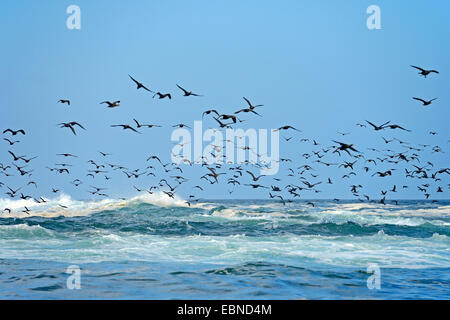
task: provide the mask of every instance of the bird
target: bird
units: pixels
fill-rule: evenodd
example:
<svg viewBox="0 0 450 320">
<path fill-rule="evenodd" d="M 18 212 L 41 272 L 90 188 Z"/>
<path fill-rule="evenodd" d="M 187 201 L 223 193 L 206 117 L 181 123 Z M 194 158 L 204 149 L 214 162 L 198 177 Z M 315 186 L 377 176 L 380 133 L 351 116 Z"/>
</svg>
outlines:
<svg viewBox="0 0 450 320">
<path fill-rule="evenodd" d="M 135 122 L 137 126 L 137 128 L 145 127 L 149 128 L 156 127 L 162 127 L 159 125 L 144 124 L 140 124 L 136 119 L 133 119 Z"/>
<path fill-rule="evenodd" d="M 247 105 L 248 103 L 250 109 L 252 110 L 256 108 L 256 107 L 260 107 L 264 105 L 261 104 L 257 105 L 252 105 L 250 101 L 245 97 L 242 98 L 247 102 Z"/>
<path fill-rule="evenodd" d="M 104 153 L 100 151 L 98 152 L 104 157 L 106 157 L 111 155 L 113 154 L 105 153 Z"/>
<path fill-rule="evenodd" d="M 261 115 L 257 113 L 257 112 L 252 109 L 248 108 L 243 108 L 243 109 L 236 111 L 235 114 L 239 114 L 241 112 L 248 113 L 250 112 L 259 116 L 261 116 Z"/>
<path fill-rule="evenodd" d="M 360 152 L 354 148 L 354 144 L 348 144 L 336 141 L 333 140 L 333 142 L 340 144 L 339 145 L 334 152 L 338 152 L 338 150 L 347 152 L 350 156 L 351 155 L 349 151 L 347 150 L 351 150 L 355 152 Z"/>
<path fill-rule="evenodd" d="M 246 171 L 252 178 L 253 181 L 256 182 L 262 177 L 265 177 L 265 175 L 261 175 L 257 177 L 251 172 L 250 171 Z"/>
<path fill-rule="evenodd" d="M 8 132 L 9 132 L 14 136 L 18 134 L 19 133 L 23 134 L 24 135 L 25 135 L 25 131 L 22 129 L 17 130 L 13 130 L 9 128 L 5 130 L 4 129 L 3 134 L 4 134 Z"/>
<path fill-rule="evenodd" d="M 169 93 L 163 94 L 160 92 L 158 92 L 152 97 L 155 98 L 155 96 L 158 96 L 158 99 L 163 99 L 167 97 L 167 98 L 172 99 L 171 94 Z"/>
<path fill-rule="evenodd" d="M 139 82 L 129 75 L 130 79 L 137 85 L 137 89 L 143 88 L 143 89 L 148 91 L 149 92 L 153 93 L 154 92 L 143 85 L 143 84 Z"/>
<path fill-rule="evenodd" d="M 202 117 L 203 119 L 204 115 L 208 115 L 212 113 L 214 113 L 218 116 L 220 116 L 218 112 L 215 110 L 207 110 L 203 112 Z"/>
<path fill-rule="evenodd" d="M 224 123 L 217 118 L 215 117 L 213 117 L 217 122 L 221 128 L 231 128 L 231 127 L 228 123 Z"/>
<path fill-rule="evenodd" d="M 186 127 L 190 129 L 192 128 L 184 124 L 180 123 L 180 124 L 173 125 L 172 127 L 176 127 L 181 128 Z"/>
<path fill-rule="evenodd" d="M 71 121 L 73 122 L 66 123 L 62 123 L 58 124 L 61 128 L 70 128 L 73 134 L 76 135 L 76 132 L 74 126 L 78 126 L 84 130 L 86 130 L 82 125 L 75 121 Z"/>
<path fill-rule="evenodd" d="M 6 138 L 3 138 L 3 140 L 8 142 L 11 147 L 13 145 L 20 142 L 21 141 L 12 141 Z"/>
<path fill-rule="evenodd" d="M 67 104 L 67 106 L 70 106 L 71 102 L 70 104 L 70 100 L 64 99 L 60 99 L 58 102 L 58 103 Z"/>
<path fill-rule="evenodd" d="M 181 87 L 180 85 L 176 84 L 178 88 L 182 90 L 184 94 L 183 95 L 187 97 L 188 96 L 195 96 L 200 97 L 201 95 L 193 93 L 192 91 L 188 91 Z"/>
<path fill-rule="evenodd" d="M 411 130 L 406 129 L 399 125 L 395 124 L 391 124 L 391 125 L 384 126 L 387 128 L 392 129 L 399 129 L 409 132 L 411 132 Z"/>
<path fill-rule="evenodd" d="M 376 125 L 371 122 L 366 120 L 367 123 L 373 127 L 375 131 L 379 131 L 384 129 L 386 128 L 385 126 L 391 122 L 389 121 L 379 126 Z"/>
<path fill-rule="evenodd" d="M 286 126 L 283 126 L 275 130 L 276 131 L 286 130 L 291 129 L 296 131 L 301 132 L 301 130 L 299 130 L 289 125 L 284 125 Z"/>
<path fill-rule="evenodd" d="M 23 157 L 25 156 L 16 156 L 12 151 L 8 151 L 9 154 L 13 157 L 13 161 L 23 160 L 24 159 Z"/>
<path fill-rule="evenodd" d="M 57 154 L 57 156 L 70 157 L 78 157 L 75 155 L 73 155 L 69 153 L 65 153 L 61 154 Z"/>
<path fill-rule="evenodd" d="M 423 104 L 423 106 L 427 106 L 431 104 L 434 100 L 439 99 L 437 98 L 436 98 L 429 100 L 428 101 L 417 97 L 413 97 L 414 100 L 421 101 Z"/>
<path fill-rule="evenodd" d="M 111 108 L 115 108 L 120 106 L 120 100 L 119 100 L 112 102 L 108 101 L 104 101 L 99 104 L 105 104 L 109 105 L 106 107 Z"/>
<path fill-rule="evenodd" d="M 419 74 L 424 76 L 426 78 L 430 73 L 434 73 L 438 74 L 440 73 L 436 70 L 427 70 L 417 66 L 411 65 L 411 67 L 418 69 L 420 71 Z"/>
<path fill-rule="evenodd" d="M 119 124 L 117 125 L 111 125 L 111 127 L 122 127 L 123 131 L 124 130 L 128 129 L 140 134 L 142 133 L 138 131 L 129 125 L 127 124 Z"/>
</svg>

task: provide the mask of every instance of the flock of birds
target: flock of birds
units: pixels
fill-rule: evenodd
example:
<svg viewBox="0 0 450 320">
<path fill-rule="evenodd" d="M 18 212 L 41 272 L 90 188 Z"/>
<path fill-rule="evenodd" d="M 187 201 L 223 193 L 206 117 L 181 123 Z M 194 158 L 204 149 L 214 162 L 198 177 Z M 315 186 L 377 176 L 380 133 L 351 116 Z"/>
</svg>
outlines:
<svg viewBox="0 0 450 320">
<path fill-rule="evenodd" d="M 89 159 L 90 168 L 83 179 L 70 177 L 72 164 L 68 160 L 78 156 L 70 153 L 60 153 L 56 155 L 66 160 L 46 169 L 58 175 L 66 175 L 71 184 L 77 188 L 86 183 L 86 179 L 106 182 L 113 179 L 112 173 L 119 173 L 134 181 L 133 187 L 138 193 L 145 192 L 151 194 L 157 191 L 164 193 L 167 197 L 174 198 L 178 187 L 183 184 L 190 184 L 191 193 L 185 203 L 189 206 L 200 199 L 200 194 L 208 185 L 225 184 L 229 186 L 228 191 L 231 195 L 237 186 L 267 190 L 268 197 L 285 205 L 300 197 L 303 192 L 320 193 L 319 186 L 323 184 L 333 184 L 331 177 L 320 177 L 315 172 L 315 166 L 338 167 L 345 171 L 340 180 L 349 179 L 360 174 L 367 174 L 373 177 L 387 179 L 395 174 L 404 176 L 406 182 L 408 179 L 417 181 L 416 189 L 422 193 L 425 199 L 429 199 L 433 192 L 440 193 L 450 189 L 450 184 L 445 185 L 442 179 L 450 174 L 450 168 L 436 168 L 432 162 L 423 159 L 424 153 L 443 153 L 442 147 L 423 144 L 417 145 L 394 138 L 381 137 L 386 145 L 398 145 L 402 150 L 367 148 L 371 153 L 365 153 L 353 144 L 332 140 L 333 144 L 324 146 L 313 139 L 281 136 L 287 142 L 311 143 L 314 150 L 300 155 L 306 163 L 298 166 L 293 164 L 296 159 L 281 158 L 277 161 L 288 165 L 286 177 L 257 175 L 253 171 L 268 167 L 269 163 L 245 161 L 236 165 L 225 161 L 209 164 L 208 157 L 204 156 L 194 161 L 204 167 L 204 174 L 196 179 L 185 177 L 181 164 L 191 166 L 195 165 L 190 160 L 180 159 L 181 163 L 164 163 L 158 155 L 148 155 L 145 168 L 130 169 L 123 165 L 110 163 L 111 154 L 99 152 L 102 161 Z M 48 199 L 38 194 L 38 183 L 32 180 L 33 170 L 29 166 L 35 158 L 17 154 L 13 148 L 26 133 L 24 129 L 13 130 L 9 128 L 3 131 L 4 140 L 8 145 L 9 163 L 0 163 L 0 175 L 3 175 L 0 187 L 6 189 L 5 195 L 12 199 L 33 200 L 37 203 L 46 203 Z M 221 129 L 229 128 L 246 120 L 240 118 L 244 114 L 261 117 L 259 110 L 263 104 L 254 105 L 249 99 L 243 97 L 247 105 L 231 114 L 223 114 L 213 108 L 202 112 L 202 117 L 211 116 Z M 364 193 L 364 187 L 360 184 L 349 185 L 350 193 L 362 202 L 378 202 L 386 205 L 386 196 L 411 187 L 407 182 L 401 186 L 393 185 L 388 189 L 380 191 L 380 199 L 376 200 Z M 366 120 L 356 125 L 362 128 L 372 129 L 377 132 L 385 132 L 391 130 L 412 131 L 390 121 L 379 125 Z M 154 124 L 144 124 L 133 118 L 135 124 L 114 124 L 110 127 L 131 131 L 140 134 L 140 129 L 160 127 Z M 172 99 L 172 94 L 153 91 L 129 75 L 130 80 L 140 89 L 153 93 L 153 98 L 164 99 Z M 60 128 L 68 129 L 76 136 L 78 130 L 87 130 L 82 124 L 74 121 L 58 123 Z M 89 187 L 86 191 L 94 197 L 108 197 L 105 186 L 98 187 L 89 183 Z M 285 134 L 292 133 L 298 134 L 302 131 L 288 124 L 275 129 Z M 146 188 L 135 186 L 150 175 L 157 181 Z M 184 97 L 202 97 L 200 95 L 177 85 Z M 210 156 L 214 158 L 224 157 L 221 146 L 215 146 Z M 419 74 L 426 78 L 430 74 L 439 72 L 435 70 L 428 70 L 415 66 L 410 66 L 419 70 Z M 120 108 L 120 101 L 103 101 L 107 108 Z M 13 187 L 7 180 L 19 175 L 22 185 Z M 428 100 L 413 96 L 413 99 L 422 102 L 423 106 L 429 106 L 436 98 Z M 70 99 L 59 99 L 58 103 L 71 106 Z M 182 123 L 171 126 L 175 128 L 191 128 Z M 243 150 L 257 154 L 251 147 L 243 146 Z M 31 210 L 25 206 L 21 212 L 30 214 Z M 57 188 L 52 188 L 51 193 L 56 194 L 62 191 Z M 4 208 L 3 213 L 12 213 L 11 208 Z M 345 137 L 350 133 L 337 132 L 340 136 Z M 286 184 L 286 180 L 294 180 L 297 182 Z M 332 156 L 335 162 L 325 161 Z M 430 130 L 430 136 L 438 133 Z M 315 206 L 312 200 L 308 205 Z M 68 208 L 60 204 L 61 209 Z M 431 189 L 434 183 L 436 190 Z"/>
</svg>

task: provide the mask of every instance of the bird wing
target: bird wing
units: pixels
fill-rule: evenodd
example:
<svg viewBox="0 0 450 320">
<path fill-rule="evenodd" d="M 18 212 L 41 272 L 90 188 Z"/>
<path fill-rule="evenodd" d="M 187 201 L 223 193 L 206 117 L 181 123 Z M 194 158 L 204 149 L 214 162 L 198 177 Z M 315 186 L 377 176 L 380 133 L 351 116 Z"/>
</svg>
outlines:
<svg viewBox="0 0 450 320">
<path fill-rule="evenodd" d="M 382 128 L 391 122 L 392 121 L 389 121 L 385 123 L 380 126 Z"/>
<path fill-rule="evenodd" d="M 70 124 L 75 125 L 76 125 L 85 130 L 86 130 L 82 125 L 77 122 L 73 122 Z"/>
<path fill-rule="evenodd" d="M 367 123 L 373 127 L 376 128 L 376 125 L 375 125 L 369 121 L 366 120 Z"/>
<path fill-rule="evenodd" d="M 410 66 L 414 68 L 415 68 L 421 71 L 423 71 L 425 70 L 421 68 L 413 65 Z"/>
<path fill-rule="evenodd" d="M 149 89 L 145 86 L 141 84 L 142 88 L 148 91 L 149 92 L 153 93 L 153 91 Z"/>
<path fill-rule="evenodd" d="M 177 84 L 177 87 L 183 91 L 183 92 L 187 94 L 188 92 L 183 88 Z"/>
<path fill-rule="evenodd" d="M 422 102 L 425 103 L 425 101 L 423 99 L 415 97 L 412 98 L 415 100 L 417 100 Z"/>
<path fill-rule="evenodd" d="M 247 104 L 250 106 L 248 107 L 252 107 L 252 106 L 249 100 L 245 97 L 242 98 L 247 102 Z"/>
<path fill-rule="evenodd" d="M 245 171 L 250 175 L 251 175 L 254 180 L 255 178 L 255 177 L 253 173 L 249 171 Z"/>
<path fill-rule="evenodd" d="M 133 82 L 135 82 L 138 86 L 139 84 L 139 82 L 129 75 L 129 76 Z"/>
</svg>

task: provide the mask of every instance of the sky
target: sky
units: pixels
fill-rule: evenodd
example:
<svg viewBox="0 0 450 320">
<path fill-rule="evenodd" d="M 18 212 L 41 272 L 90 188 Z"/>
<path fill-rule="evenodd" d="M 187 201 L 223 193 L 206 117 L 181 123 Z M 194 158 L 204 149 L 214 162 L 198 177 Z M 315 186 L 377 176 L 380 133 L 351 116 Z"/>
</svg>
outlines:
<svg viewBox="0 0 450 320">
<path fill-rule="evenodd" d="M 8 164 L 12 161 L 7 149 L 19 155 L 38 156 L 27 168 L 34 170 L 31 179 L 39 183 L 38 191 L 26 186 L 23 177 L 0 177 L 0 181 L 37 195 L 51 195 L 51 188 L 58 188 L 75 198 L 89 198 L 88 185 L 105 186 L 110 196 L 130 196 L 136 193 L 132 185 L 144 188 L 160 180 L 149 177 L 131 181 L 119 172 L 107 174 L 114 178 L 107 182 L 100 175 L 93 180 L 85 176 L 89 159 L 123 165 L 131 169 L 145 168 L 148 155 L 159 155 L 165 164 L 175 143 L 170 140 L 174 125 L 182 122 L 192 127 L 195 120 L 201 120 L 203 111 L 214 108 L 224 113 L 231 113 L 245 106 L 244 95 L 255 104 L 264 104 L 258 111 L 263 117 L 246 115 L 242 128 L 271 129 L 290 124 L 303 132 L 281 132 L 282 137 L 295 137 L 290 142 L 280 140 L 280 156 L 295 159 L 294 163 L 280 168 L 280 176 L 286 176 L 288 166 L 293 168 L 309 162 L 300 156 L 316 148 L 309 143 L 300 143 L 301 138 L 315 139 L 324 148 L 333 144 L 332 140 L 348 142 L 365 151 L 369 147 L 386 147 L 380 137 L 396 138 L 416 144 L 440 145 L 446 153 L 432 154 L 430 150 L 424 152 L 423 161 L 431 160 L 437 168 L 448 167 L 450 96 L 448 85 L 450 46 L 450 1 L 368 1 L 358 0 L 336 1 L 215 1 L 91 1 L 41 1 L 3 0 L 0 4 L 0 64 L 1 108 L 0 129 L 23 128 L 27 133 L 17 145 L 10 146 L 3 140 L 0 146 L 0 163 Z M 379 189 L 405 184 L 404 174 L 396 174 L 387 182 L 363 174 L 345 181 L 341 176 L 347 171 L 315 164 L 317 179 L 309 178 L 314 183 L 332 176 L 333 185 L 323 185 L 321 194 L 305 194 L 305 198 L 350 198 L 349 185 L 362 183 L 365 192 L 379 198 Z M 267 191 L 241 187 L 231 194 L 232 186 L 223 184 L 207 185 L 201 198 L 267 198 Z M 378 132 L 355 125 L 366 120 L 379 124 L 390 121 L 410 129 L 411 133 L 395 131 Z M 141 135 L 109 127 L 113 124 L 133 123 L 133 117 L 144 123 L 161 124 L 163 128 L 143 129 Z M 194 180 L 179 187 L 180 196 L 188 196 L 206 169 L 200 166 L 186 169 Z M 68 30 L 66 8 L 75 4 L 81 9 L 81 30 Z M 368 30 L 366 8 L 375 4 L 381 9 L 381 30 Z M 136 89 L 128 73 L 153 90 L 172 93 L 173 100 L 155 100 L 150 93 Z M 45 168 L 63 162 L 73 164 L 70 177 L 53 173 Z M 79 121 L 87 130 L 77 130 L 77 137 L 57 123 Z M 424 80 L 410 64 L 440 71 Z M 424 198 L 413 186 L 396 197 L 407 199 Z M 438 99 L 427 109 L 412 99 L 413 96 Z M 204 96 L 200 97 L 183 97 L 176 83 Z M 105 100 L 121 100 L 121 107 L 110 110 L 99 103 Z M 56 153 L 72 153 L 79 156 L 74 161 L 58 157 Z M 213 119 L 206 117 L 203 128 L 217 127 Z M 68 182 L 78 178 L 85 183 L 77 189 Z M 71 99 L 70 108 L 56 102 L 60 99 Z M 160 167 L 151 162 L 156 168 L 157 177 L 164 177 Z M 97 151 L 112 153 L 104 160 Z M 329 161 L 352 160 L 343 156 Z M 351 133 L 342 138 L 336 131 Z M 449 198 L 447 190 L 440 198 Z M 395 150 L 404 150 L 397 144 Z"/>
</svg>

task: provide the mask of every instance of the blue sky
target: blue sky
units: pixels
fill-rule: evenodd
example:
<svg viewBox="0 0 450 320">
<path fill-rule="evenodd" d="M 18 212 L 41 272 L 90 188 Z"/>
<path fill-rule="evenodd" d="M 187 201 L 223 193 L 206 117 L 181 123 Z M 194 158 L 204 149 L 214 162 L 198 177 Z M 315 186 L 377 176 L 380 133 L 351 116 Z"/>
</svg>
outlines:
<svg viewBox="0 0 450 320">
<path fill-rule="evenodd" d="M 298 142 L 300 138 L 314 138 L 325 147 L 330 145 L 333 139 L 348 141 L 363 149 L 371 146 L 384 147 L 381 136 L 394 137 L 414 143 L 437 145 L 448 151 L 450 132 L 447 122 L 450 118 L 448 81 L 449 65 L 450 1 L 380 1 L 265 1 L 31 1 L 3 0 L 0 5 L 0 21 L 2 42 L 0 84 L 1 128 L 23 128 L 28 132 L 18 145 L 11 147 L 1 141 L 0 162 L 6 164 L 12 160 L 6 150 L 15 150 L 18 155 L 39 156 L 30 166 L 34 171 L 32 179 L 39 182 L 39 192 L 46 196 L 54 186 L 77 198 L 87 198 L 87 185 L 106 186 L 104 179 L 98 178 L 92 182 L 85 177 L 89 159 L 101 161 L 98 150 L 114 154 L 108 161 L 135 169 L 145 167 L 148 154 L 158 154 L 168 162 L 170 158 L 172 125 L 182 122 L 192 126 L 194 120 L 200 120 L 203 111 L 212 107 L 229 114 L 246 105 L 241 96 L 265 105 L 259 109 L 263 118 L 247 116 L 244 128 L 276 128 L 287 123 L 301 129 L 302 134 L 282 133 L 286 137 L 294 136 L 297 142 L 281 143 L 280 156 L 296 159 L 294 167 L 307 163 L 300 155 L 315 149 L 310 145 Z M 381 181 L 362 175 L 351 180 L 323 187 L 320 195 L 307 194 L 303 197 L 351 198 L 347 187 L 355 182 L 365 185 L 365 193 L 378 197 Z M 78 189 L 69 184 L 68 176 L 52 174 L 44 168 L 66 160 L 54 155 L 67 152 L 77 154 L 79 158 L 70 162 L 74 165 L 71 179 L 79 178 L 86 183 Z M 157 180 L 128 181 L 123 174 L 116 173 L 108 184 L 109 195 L 133 195 L 132 185 L 146 187 Z M 111 123 L 132 123 L 133 118 L 149 123 L 163 124 L 163 128 L 147 130 L 141 136 L 110 127 Z M 409 134 L 395 131 L 379 133 L 355 125 L 365 120 L 382 123 L 390 120 L 412 130 Z M 135 90 L 128 73 L 154 90 L 173 93 L 173 100 L 155 100 L 148 92 Z M 66 8 L 73 3 L 81 8 L 81 30 L 68 30 Z M 374 3 L 381 8 L 381 30 L 368 30 L 366 8 Z M 226 198 L 231 188 L 223 183 L 212 187 L 201 196 L 208 198 Z M 87 128 L 74 137 L 67 129 L 60 129 L 55 124 L 77 120 Z M 231 197 L 255 198 L 266 197 L 267 192 L 240 188 Z M 409 64 L 438 69 L 441 73 L 423 80 Z M 344 172 L 336 169 L 328 171 L 316 164 L 317 173 L 325 180 L 329 176 L 338 182 Z M 448 167 L 448 154 L 428 154 L 436 167 Z M 204 95 L 198 98 L 182 97 L 176 83 Z M 412 97 L 439 98 L 430 108 L 422 108 Z M 99 104 L 103 100 L 121 100 L 121 108 L 110 110 Z M 415 187 L 398 195 L 399 198 L 422 198 Z M 0 177 L 0 181 L 18 187 L 23 185 L 23 179 Z M 397 175 L 385 183 L 390 186 L 404 183 L 403 175 Z M 66 97 L 72 101 L 70 109 L 55 102 Z M 192 177 L 206 173 L 204 168 L 195 168 L 190 171 Z M 189 194 L 192 183 L 180 189 L 181 195 Z M 351 132 L 350 136 L 340 137 L 336 131 Z M 214 121 L 205 120 L 204 127 L 214 126 Z M 439 132 L 436 136 L 428 135 L 430 129 Z"/>
</svg>

